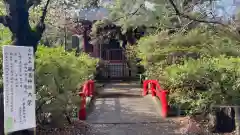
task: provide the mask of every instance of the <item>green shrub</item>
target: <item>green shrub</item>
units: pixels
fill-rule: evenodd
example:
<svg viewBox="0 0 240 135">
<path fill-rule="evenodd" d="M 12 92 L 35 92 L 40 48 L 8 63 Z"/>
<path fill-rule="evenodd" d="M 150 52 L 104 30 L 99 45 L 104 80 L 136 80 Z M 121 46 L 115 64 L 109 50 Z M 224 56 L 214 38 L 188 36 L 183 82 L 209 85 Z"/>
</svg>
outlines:
<svg viewBox="0 0 240 135">
<path fill-rule="evenodd" d="M 40 45 L 36 53 L 35 66 L 36 66 L 35 71 L 36 81 L 35 79 L 36 89 L 37 102 L 36 107 L 38 118 L 38 123 L 45 118 L 40 116 L 40 114 L 45 113 L 50 113 L 58 119 L 63 118 L 63 114 L 71 115 L 76 117 L 76 112 L 80 104 L 80 98 L 78 94 L 80 86 L 88 79 L 92 79 L 96 69 L 96 65 L 99 60 L 92 58 L 85 53 L 81 53 L 80 56 L 76 57 L 74 52 L 68 52 L 64 51 L 64 49 L 60 47 L 56 48 L 48 48 Z M 2 56 L 0 58 L 0 72 L 1 76 L 0 81 L 1 88 L 3 87 L 2 82 Z M 0 56 L 2 53 L 2 48 L 0 48 Z"/>
<path fill-rule="evenodd" d="M 189 109 L 189 113 L 203 112 L 203 110 L 208 111 L 211 105 L 234 104 L 240 104 L 239 99 L 240 93 L 238 84 L 240 80 L 239 72 L 240 70 L 240 43 L 229 34 L 225 34 L 218 29 L 213 29 L 205 26 L 200 28 L 192 30 L 186 33 L 176 33 L 170 36 L 167 31 L 141 38 L 136 47 L 132 49 L 130 48 L 129 52 L 133 52 L 137 56 L 142 59 L 141 63 L 146 69 L 145 75 L 151 79 L 157 79 L 164 88 L 170 91 L 169 98 L 170 104 L 176 104 L 181 106 L 186 109 Z"/>
<path fill-rule="evenodd" d="M 65 52 L 63 48 L 59 47 L 60 48 L 51 48 L 40 46 L 36 54 L 36 86 L 38 99 L 37 101 L 38 105 L 42 105 L 41 108 L 44 112 L 50 112 L 56 116 L 60 115 L 64 113 L 70 113 L 79 106 L 80 102 L 80 97 L 78 96 L 79 88 L 86 80 L 92 78 L 95 72 L 96 68 L 97 60 L 92 58 L 86 54 L 81 53 L 79 57 L 76 57 L 74 52 Z"/>
<path fill-rule="evenodd" d="M 179 65 L 175 64 L 165 68 L 163 78 L 161 84 L 167 88 L 170 92 L 169 98 L 171 103 L 179 105 L 186 109 L 190 109 L 190 113 L 202 112 L 204 110 L 209 111 L 211 105 L 240 105 L 240 87 L 239 83 L 240 79 L 240 58 L 230 58 L 223 56 L 215 58 L 203 58 L 196 60 L 189 60 L 185 61 L 183 65 Z"/>
<path fill-rule="evenodd" d="M 9 30 L 9 29 L 6 28 L 1 25 L 0 26 L 0 47 L 2 47 L 2 45 L 7 45 L 11 43 L 11 34 Z M 2 64 L 3 61 L 2 56 L 2 48 L 0 48 L 0 56 L 1 54 L 0 61 L 0 76 L 1 74 L 0 79 L 0 88 L 3 88 L 3 82 L 2 73 L 3 75 Z"/>
<path fill-rule="evenodd" d="M 212 56 L 210 57 L 223 55 L 234 56 L 240 56 L 240 46 L 238 41 L 234 40 L 230 37 L 221 33 L 202 27 L 204 28 L 194 29 L 186 33 L 179 33 L 172 35 L 168 35 L 168 31 L 164 31 L 156 35 L 151 35 L 140 39 L 138 43 L 138 51 L 139 49 L 138 57 L 143 58 L 143 65 L 147 66 L 148 64 L 152 64 L 160 62 L 165 65 L 170 65 L 176 63 L 181 63 L 182 58 L 199 58 L 199 56 Z"/>
<path fill-rule="evenodd" d="M 7 45 L 11 44 L 11 37 L 12 35 L 9 29 L 0 25 L 0 45 Z"/>
</svg>

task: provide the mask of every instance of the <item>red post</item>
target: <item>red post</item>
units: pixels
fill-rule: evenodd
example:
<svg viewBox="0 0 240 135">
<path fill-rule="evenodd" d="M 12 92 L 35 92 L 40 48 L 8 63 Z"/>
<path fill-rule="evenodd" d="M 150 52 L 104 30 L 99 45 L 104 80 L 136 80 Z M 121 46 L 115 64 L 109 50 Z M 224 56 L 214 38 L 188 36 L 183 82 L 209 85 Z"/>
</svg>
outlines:
<svg viewBox="0 0 240 135">
<path fill-rule="evenodd" d="M 90 94 L 92 93 L 91 82 L 89 80 L 87 83 L 88 89 L 87 97 L 88 95 L 88 97 L 93 95 Z"/>
<path fill-rule="evenodd" d="M 83 91 L 87 97 L 88 96 L 90 95 L 89 82 L 87 80 L 84 84 L 83 89 Z"/>
<path fill-rule="evenodd" d="M 79 111 L 78 116 L 79 120 L 86 120 L 86 96 L 84 92 L 80 92 L 79 95 L 81 98 L 81 102 Z"/>
<path fill-rule="evenodd" d="M 89 95 L 92 96 L 93 96 L 94 92 L 94 81 L 92 80 L 90 80 L 88 81 L 89 85 Z"/>
<path fill-rule="evenodd" d="M 86 83 L 87 85 L 86 81 L 83 85 L 82 90 L 82 92 L 86 94 L 87 92 L 87 87 Z"/>
<path fill-rule="evenodd" d="M 144 80 L 143 83 L 143 91 L 142 95 L 145 96 L 148 94 L 148 86 L 149 80 Z"/>
<path fill-rule="evenodd" d="M 157 84 L 153 81 L 151 81 L 150 85 L 151 83 L 151 88 L 152 94 L 151 92 L 152 96 L 156 96 L 156 90 L 157 92 L 156 86 Z"/>
<path fill-rule="evenodd" d="M 86 96 L 89 96 L 87 97 L 91 96 L 91 85 L 89 81 L 86 82 L 87 90 Z"/>
<path fill-rule="evenodd" d="M 148 85 L 149 83 L 151 87 L 150 87 L 152 92 L 152 96 L 158 96 L 158 98 L 159 98 L 162 105 L 161 108 L 161 116 L 165 118 L 166 116 L 167 118 L 168 110 L 167 94 L 168 93 L 167 91 L 162 89 L 157 80 L 144 80 L 143 83 L 143 91 L 142 95 L 144 96 L 148 94 Z"/>
<path fill-rule="evenodd" d="M 168 108 L 167 95 L 168 92 L 165 90 L 161 90 L 160 93 L 160 98 L 162 106 L 162 112 L 161 113 L 162 117 L 165 117 L 163 118 L 167 117 L 168 112 Z"/>
</svg>

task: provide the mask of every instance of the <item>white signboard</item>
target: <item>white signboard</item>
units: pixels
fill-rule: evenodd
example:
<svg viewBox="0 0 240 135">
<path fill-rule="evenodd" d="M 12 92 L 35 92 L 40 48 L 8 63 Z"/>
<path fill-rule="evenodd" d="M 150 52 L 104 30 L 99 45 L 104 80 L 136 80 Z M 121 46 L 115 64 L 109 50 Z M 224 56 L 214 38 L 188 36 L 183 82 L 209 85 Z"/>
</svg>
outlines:
<svg viewBox="0 0 240 135">
<path fill-rule="evenodd" d="M 35 103 L 36 96 L 35 96 L 34 73 L 34 60 L 33 47 L 13 46 L 9 45 L 3 47 L 3 76 L 4 98 L 4 127 L 5 133 L 8 133 L 17 131 L 36 127 Z"/>
</svg>

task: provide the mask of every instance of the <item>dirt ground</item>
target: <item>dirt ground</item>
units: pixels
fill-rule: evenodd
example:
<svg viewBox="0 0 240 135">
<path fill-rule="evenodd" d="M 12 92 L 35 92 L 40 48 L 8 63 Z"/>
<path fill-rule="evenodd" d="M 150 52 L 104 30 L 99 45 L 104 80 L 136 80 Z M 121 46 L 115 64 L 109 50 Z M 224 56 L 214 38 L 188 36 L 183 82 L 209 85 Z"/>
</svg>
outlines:
<svg viewBox="0 0 240 135">
<path fill-rule="evenodd" d="M 185 117 L 177 117 L 171 118 L 171 120 L 179 124 L 179 128 L 177 129 L 176 130 L 177 133 L 183 134 L 187 135 L 185 134 L 194 135 L 235 135 L 234 131 L 233 133 L 211 133 L 208 131 L 208 127 L 205 121 L 201 121 L 201 118 L 197 118 L 195 119 L 191 118 L 188 116 Z"/>
</svg>

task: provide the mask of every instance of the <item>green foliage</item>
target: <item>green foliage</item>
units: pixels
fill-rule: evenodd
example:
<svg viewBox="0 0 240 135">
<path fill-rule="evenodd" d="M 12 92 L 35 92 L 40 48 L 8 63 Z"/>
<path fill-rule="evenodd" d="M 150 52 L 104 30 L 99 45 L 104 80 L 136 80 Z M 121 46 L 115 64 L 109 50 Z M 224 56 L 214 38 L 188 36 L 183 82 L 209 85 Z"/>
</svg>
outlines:
<svg viewBox="0 0 240 135">
<path fill-rule="evenodd" d="M 2 47 L 2 45 L 7 45 L 11 44 L 11 34 L 8 28 L 6 28 L 0 25 L 0 47 Z M 0 58 L 0 76 L 1 74 L 0 79 L 0 88 L 3 88 L 3 82 L 2 73 L 3 73 L 2 66 L 2 61 L 3 63 L 2 55 Z M 2 49 L 0 49 L 0 54 L 1 56 L 2 54 Z"/>
<path fill-rule="evenodd" d="M 165 9 L 163 5 L 159 5 L 158 7 L 162 10 L 154 11 L 150 10 L 146 8 L 143 0 L 134 1 L 120 0 L 116 0 L 116 2 L 114 2 L 114 4 L 108 7 L 109 11 L 109 19 L 116 23 L 118 25 L 122 26 L 123 32 L 124 34 L 127 30 L 127 29 L 131 27 L 136 28 L 136 27 L 144 25 L 149 26 L 156 26 L 160 20 L 157 16 L 161 14 L 160 18 L 161 17 L 163 17 L 166 12 L 165 13 Z M 165 19 L 169 19 L 167 18 L 165 17 Z M 162 0 L 161 2 L 158 3 L 162 3 Z"/>
<path fill-rule="evenodd" d="M 79 57 L 76 57 L 74 52 L 65 52 L 63 48 L 49 48 L 41 46 L 38 50 L 36 54 L 36 83 L 38 99 L 38 104 L 39 106 L 42 102 L 46 102 L 48 104 L 44 104 L 41 109 L 45 112 L 50 112 L 56 116 L 65 113 L 70 113 L 75 108 L 79 105 L 80 97 L 78 96 L 79 88 L 86 80 L 91 78 L 95 72 L 97 60 L 90 57 L 86 54 L 82 53 Z"/>
<path fill-rule="evenodd" d="M 170 36 L 167 31 L 163 31 L 155 35 L 151 35 L 140 39 L 136 47 L 129 48 L 128 52 L 132 52 L 130 56 L 137 56 L 142 59 L 141 64 L 145 66 L 146 71 L 145 73 L 148 78 L 153 79 L 157 79 L 164 88 L 170 91 L 169 98 L 169 103 L 179 105 L 186 109 L 189 109 L 190 113 L 202 112 L 203 110 L 208 111 L 210 106 L 216 104 L 220 105 L 224 104 L 231 105 L 239 105 L 240 88 L 239 85 L 240 78 L 239 74 L 240 56 L 239 49 L 240 51 L 240 43 L 231 35 L 219 28 L 213 27 L 203 26 L 187 32 L 188 33 L 177 33 Z"/>
<path fill-rule="evenodd" d="M 9 29 L 1 25 L 0 26 L 0 45 L 4 45 L 12 43 L 11 42 L 11 37 L 12 35 Z"/>
<path fill-rule="evenodd" d="M 190 113 L 202 112 L 203 110 L 208 111 L 210 105 L 240 105 L 240 87 L 239 83 L 240 79 L 240 58 L 237 58 L 222 56 L 215 58 L 203 58 L 196 60 L 189 60 L 185 61 L 183 65 L 179 65 L 175 64 L 168 67 L 164 69 L 162 83 L 171 93 L 169 96 L 172 103 L 176 103 L 184 108 L 190 109 Z"/>
<path fill-rule="evenodd" d="M 3 1 L 0 1 L 0 15 L 4 15 L 5 14 L 4 5 Z"/>
<path fill-rule="evenodd" d="M 136 58 L 138 57 L 138 52 L 139 54 L 137 46 L 132 45 L 134 46 L 128 45 L 126 48 L 126 53 L 127 59 L 130 63 L 131 61 L 132 66 L 133 65 L 139 64 L 138 63 Z"/>
<path fill-rule="evenodd" d="M 94 45 L 95 44 L 108 44 L 111 39 L 115 39 L 119 38 L 120 33 L 121 35 L 121 31 L 120 27 L 118 27 L 109 20 L 105 19 L 103 20 L 101 20 L 94 23 L 91 30 L 90 37 L 91 35 L 91 39 Z"/>
<path fill-rule="evenodd" d="M 194 28 L 198 26 L 199 22 L 194 22 L 190 20 L 183 17 L 176 16 L 175 11 L 171 5 L 168 0 L 147 0 L 149 1 L 141 0 L 117 0 L 113 4 L 108 7 L 109 11 L 109 17 L 112 21 L 117 23 L 118 25 L 122 26 L 123 32 L 126 31 L 130 27 L 136 28 L 136 27 L 144 25 L 149 28 L 153 27 L 157 29 L 148 29 L 149 33 L 162 30 L 163 29 L 185 29 Z M 175 4 L 181 13 L 187 14 L 196 16 L 196 18 L 206 18 L 207 14 L 214 12 L 213 6 L 214 0 L 194 0 L 196 1 L 188 0 L 174 0 Z M 205 11 L 211 11 L 208 13 Z"/>
</svg>

